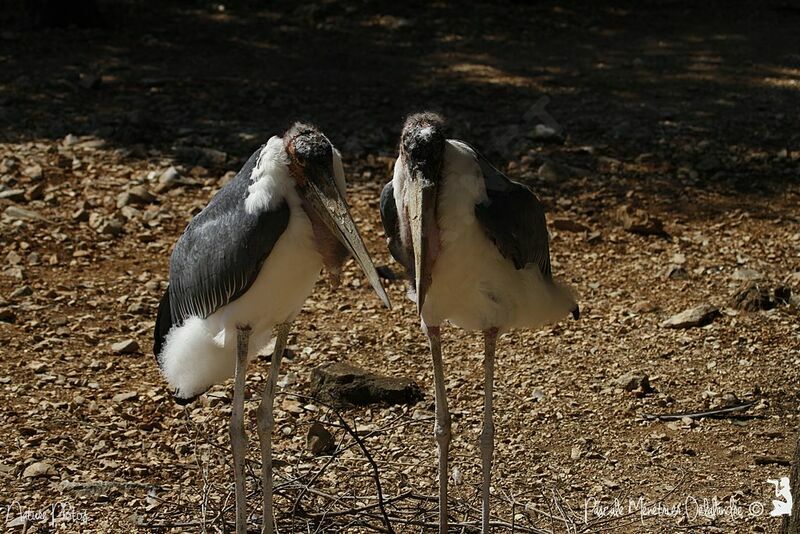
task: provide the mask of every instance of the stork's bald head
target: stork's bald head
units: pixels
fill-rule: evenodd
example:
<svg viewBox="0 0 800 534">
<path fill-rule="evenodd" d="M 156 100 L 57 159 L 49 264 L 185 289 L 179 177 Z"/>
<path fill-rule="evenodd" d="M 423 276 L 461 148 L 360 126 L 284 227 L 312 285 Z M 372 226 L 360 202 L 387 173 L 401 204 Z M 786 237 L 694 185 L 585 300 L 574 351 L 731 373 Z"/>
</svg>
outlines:
<svg viewBox="0 0 800 534">
<path fill-rule="evenodd" d="M 320 175 L 333 176 L 332 166 L 333 162 L 333 148 L 327 137 L 314 126 L 296 121 L 283 136 L 285 149 L 290 159 L 290 167 L 293 177 L 302 186 L 310 175 Z"/>
<path fill-rule="evenodd" d="M 400 151 L 412 174 L 417 170 L 422 171 L 432 179 L 436 180 L 441 164 L 445 145 L 444 120 L 440 115 L 432 112 L 423 112 L 410 115 L 406 119 L 400 141 Z"/>
</svg>

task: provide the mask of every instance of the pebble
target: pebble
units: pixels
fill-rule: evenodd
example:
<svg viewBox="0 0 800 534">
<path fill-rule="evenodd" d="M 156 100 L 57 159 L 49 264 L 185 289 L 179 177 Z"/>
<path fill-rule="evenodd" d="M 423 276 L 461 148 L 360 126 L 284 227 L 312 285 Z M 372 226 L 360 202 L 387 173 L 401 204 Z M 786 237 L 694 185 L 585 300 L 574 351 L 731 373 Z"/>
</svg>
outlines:
<svg viewBox="0 0 800 534">
<path fill-rule="evenodd" d="M 12 299 L 14 299 L 22 297 L 29 296 L 33 294 L 33 290 L 30 285 L 23 285 L 14 290 L 9 296 Z"/>
<path fill-rule="evenodd" d="M 0 308 L 0 322 L 9 323 L 14 323 L 16 320 L 16 315 L 12 309 L 6 308 Z"/>
<path fill-rule="evenodd" d="M 56 470 L 54 466 L 49 463 L 45 462 L 36 462 L 26 467 L 22 474 L 23 478 L 33 478 L 37 477 L 46 476 L 57 475 Z"/>
<path fill-rule="evenodd" d="M 752 269 L 746 268 L 739 268 L 734 271 L 732 277 L 734 280 L 745 281 L 750 281 L 761 280 L 763 277 L 762 273 Z"/>
<path fill-rule="evenodd" d="M 0 200 L 4 199 L 9 200 L 13 202 L 20 202 L 25 200 L 25 189 L 9 189 L 11 190 L 1 191 L 0 194 Z"/>
<path fill-rule="evenodd" d="M 315 456 L 331 453 L 335 450 L 335 440 L 333 435 L 318 421 L 314 421 L 308 431 L 306 438 L 307 449 Z"/>
<path fill-rule="evenodd" d="M 710 324 L 720 313 L 717 307 L 709 304 L 703 304 L 692 308 L 688 309 L 671 317 L 660 325 L 663 327 L 676 329 L 698 327 L 704 326 Z"/>
<path fill-rule="evenodd" d="M 112 344 L 111 349 L 115 354 L 130 354 L 134 353 L 139 352 L 140 348 L 138 342 L 134 339 L 129 338 L 119 342 Z"/>
<path fill-rule="evenodd" d="M 117 403 L 126 401 L 134 399 L 138 397 L 138 392 L 134 391 L 127 391 L 129 392 L 124 392 L 116 394 L 112 397 L 112 401 Z"/>
<path fill-rule="evenodd" d="M 9 218 L 16 220 L 31 220 L 46 221 L 47 219 L 42 216 L 34 211 L 18 207 L 19 206 L 8 206 L 4 212 L 4 215 Z"/>
<path fill-rule="evenodd" d="M 626 373 L 615 379 L 613 383 L 617 386 L 628 392 L 639 390 L 644 393 L 648 393 L 653 391 L 653 389 L 649 382 L 649 376 L 644 373 L 636 371 L 632 371 Z"/>
<path fill-rule="evenodd" d="M 43 171 L 41 166 L 37 164 L 38 165 L 32 165 L 27 167 L 23 170 L 23 174 L 33 180 L 39 180 L 43 178 Z"/>
</svg>

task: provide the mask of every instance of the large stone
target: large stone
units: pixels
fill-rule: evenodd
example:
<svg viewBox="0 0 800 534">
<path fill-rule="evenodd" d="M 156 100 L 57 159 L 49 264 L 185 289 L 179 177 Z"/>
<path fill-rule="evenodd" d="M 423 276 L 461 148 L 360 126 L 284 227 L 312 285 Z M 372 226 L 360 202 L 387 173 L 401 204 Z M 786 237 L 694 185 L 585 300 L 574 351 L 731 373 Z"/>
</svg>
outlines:
<svg viewBox="0 0 800 534">
<path fill-rule="evenodd" d="M 710 324 L 720 313 L 717 307 L 707 304 L 703 304 L 687 310 L 673 316 L 661 324 L 661 327 L 677 329 L 697 327 L 701 327 Z"/>
<path fill-rule="evenodd" d="M 318 421 L 314 421 L 310 427 L 306 437 L 307 448 L 314 456 L 318 456 L 331 453 L 336 449 L 334 436 Z"/>
<path fill-rule="evenodd" d="M 639 390 L 643 393 L 648 393 L 653 392 L 653 389 L 649 382 L 649 376 L 642 372 L 631 371 L 624 374 L 614 380 L 613 384 L 627 392 Z"/>
<path fill-rule="evenodd" d="M 668 236 L 661 219 L 651 215 L 645 211 L 628 205 L 619 207 L 616 213 L 617 218 L 625 230 L 632 233 L 643 235 L 655 235 L 664 237 Z"/>
<path fill-rule="evenodd" d="M 404 403 L 408 404 L 417 402 L 423 398 L 421 389 L 415 382 L 407 378 L 397 378 L 378 375 L 344 362 L 321 365 L 314 369 L 311 376 L 313 394 L 325 401 L 337 404 L 352 405 L 364 405 L 378 403 L 399 404 Z"/>
<path fill-rule="evenodd" d="M 731 303 L 732 307 L 740 310 L 753 312 L 763 310 L 768 310 L 774 307 L 774 303 L 771 299 L 769 290 L 765 287 L 760 286 L 758 283 L 751 281 L 743 284 L 738 288 L 732 299 Z"/>
<path fill-rule="evenodd" d="M 35 462 L 27 467 L 22 473 L 23 478 L 34 478 L 38 477 L 55 475 L 57 474 L 56 470 L 52 464 L 45 462 Z"/>
</svg>

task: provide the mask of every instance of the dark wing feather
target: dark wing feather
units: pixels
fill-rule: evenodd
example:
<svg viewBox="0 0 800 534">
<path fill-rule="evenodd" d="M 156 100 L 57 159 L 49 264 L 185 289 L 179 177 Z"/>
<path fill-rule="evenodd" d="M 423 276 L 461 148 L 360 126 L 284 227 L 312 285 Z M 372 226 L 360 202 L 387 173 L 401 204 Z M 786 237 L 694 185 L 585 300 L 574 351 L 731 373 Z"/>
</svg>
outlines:
<svg viewBox="0 0 800 534">
<path fill-rule="evenodd" d="M 165 342 L 166 337 L 172 326 L 172 320 L 170 308 L 170 302 L 169 289 L 168 287 L 160 301 L 157 314 L 156 324 L 154 332 L 154 341 L 153 352 L 156 357 L 157 361 L 162 348 Z"/>
<path fill-rule="evenodd" d="M 504 257 L 512 261 L 516 269 L 522 269 L 531 264 L 537 265 L 544 277 L 548 280 L 552 278 L 549 251 L 549 241 L 543 205 L 532 191 L 526 186 L 513 181 L 493 166 L 473 148 L 483 174 L 488 198 L 486 202 L 476 205 L 475 210 L 476 216 L 486 233 Z"/>
<path fill-rule="evenodd" d="M 393 182 L 389 182 L 383 188 L 380 199 L 380 205 L 381 219 L 388 243 L 388 248 L 392 257 L 406 269 L 407 273 L 413 272 L 413 266 L 406 256 L 400 234 L 400 225 L 394 194 Z"/>
<path fill-rule="evenodd" d="M 285 201 L 275 208 L 251 214 L 246 212 L 244 204 L 253 172 L 260 150 L 253 154 L 236 177 L 219 191 L 204 209 L 188 225 L 173 251 L 170 268 L 169 300 L 172 324 L 180 325 L 190 316 L 207 317 L 224 305 L 235 300 L 248 290 L 255 280 L 264 262 L 288 225 L 290 210 Z"/>
</svg>

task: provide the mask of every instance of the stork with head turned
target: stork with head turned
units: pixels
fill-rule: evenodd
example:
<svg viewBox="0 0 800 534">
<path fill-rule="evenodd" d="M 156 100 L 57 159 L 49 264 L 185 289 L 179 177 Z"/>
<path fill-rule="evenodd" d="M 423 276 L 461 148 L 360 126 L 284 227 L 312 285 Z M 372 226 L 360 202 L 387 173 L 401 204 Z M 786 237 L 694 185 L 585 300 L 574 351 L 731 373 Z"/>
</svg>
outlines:
<svg viewBox="0 0 800 534">
<path fill-rule="evenodd" d="M 410 293 L 416 304 L 432 352 L 435 390 L 435 433 L 439 454 L 439 533 L 447 533 L 447 466 L 451 429 L 446 396 L 439 326 L 446 320 L 465 329 L 482 331 L 484 336 L 485 399 L 483 428 L 480 437 L 482 461 L 482 533 L 489 533 L 489 490 L 494 438 L 492 411 L 495 345 L 498 335 L 512 328 L 534 328 L 560 319 L 571 312 L 577 320 L 579 309 L 571 289 L 552 280 L 549 241 L 543 207 L 531 189 L 509 179 L 466 143 L 445 137 L 442 118 L 434 113 L 419 113 L 408 117 L 404 126 L 392 181 L 384 187 L 381 197 L 381 215 L 391 254 L 406 270 L 412 285 Z"/>
<path fill-rule="evenodd" d="M 291 325 L 316 282 L 323 266 L 337 283 L 339 271 L 347 255 L 351 253 L 386 306 L 391 306 L 364 244 L 351 217 L 345 197 L 345 180 L 340 154 L 319 130 L 306 124 L 296 123 L 280 138 L 275 136 L 253 154 L 233 180 L 224 186 L 188 225 L 177 243 L 171 256 L 168 288 L 161 301 L 156 322 L 154 352 L 160 368 L 179 403 L 189 402 L 216 384 L 235 376 L 230 431 L 234 462 L 237 534 L 246 533 L 245 472 L 246 437 L 244 429 L 244 389 L 247 364 L 271 340 L 274 329 L 276 338 L 267 382 L 257 413 L 262 462 L 263 518 L 262 532 L 273 533 L 271 435 L 273 424 L 273 400 L 279 367 Z"/>
</svg>

